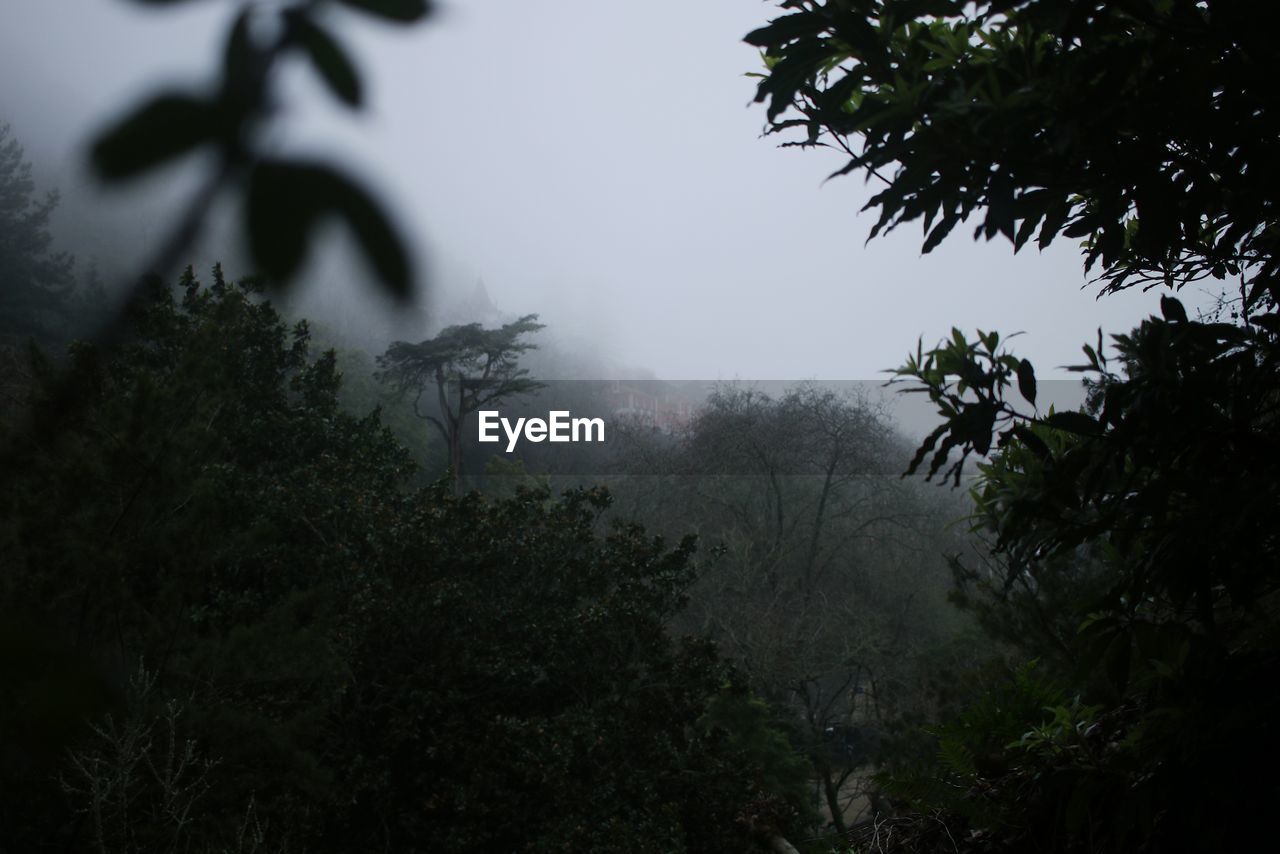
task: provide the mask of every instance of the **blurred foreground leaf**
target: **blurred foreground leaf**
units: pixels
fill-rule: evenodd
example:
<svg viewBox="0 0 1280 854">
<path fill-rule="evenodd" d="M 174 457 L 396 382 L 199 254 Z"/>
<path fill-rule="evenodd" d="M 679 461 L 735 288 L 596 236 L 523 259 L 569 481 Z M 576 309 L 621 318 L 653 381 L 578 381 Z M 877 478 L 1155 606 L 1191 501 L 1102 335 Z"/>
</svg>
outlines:
<svg viewBox="0 0 1280 854">
<path fill-rule="evenodd" d="M 99 175 L 109 181 L 126 179 L 188 152 L 214 139 L 218 132 L 218 109 L 209 102 L 185 95 L 165 94 L 158 96 L 101 136 L 92 149 L 92 162 Z"/>
<path fill-rule="evenodd" d="M 432 5 L 426 0 L 339 0 L 344 4 L 390 20 L 406 22 L 413 22 L 423 19 L 433 11 Z"/>
<path fill-rule="evenodd" d="M 334 94 L 341 100 L 353 108 L 361 106 L 363 99 L 362 85 L 355 68 L 344 50 L 328 33 L 305 18 L 299 18 L 297 22 L 299 41 L 306 51 L 317 71 Z"/>
<path fill-rule="evenodd" d="M 410 264 L 403 243 L 384 212 L 365 190 L 332 168 L 322 164 L 263 161 L 252 170 L 247 198 L 247 217 L 250 243 L 255 262 L 267 274 L 279 280 L 287 279 L 296 273 L 302 261 L 310 232 L 317 221 L 329 214 L 336 214 L 351 228 L 367 258 L 386 287 L 398 298 L 408 298 L 411 279 Z"/>
</svg>

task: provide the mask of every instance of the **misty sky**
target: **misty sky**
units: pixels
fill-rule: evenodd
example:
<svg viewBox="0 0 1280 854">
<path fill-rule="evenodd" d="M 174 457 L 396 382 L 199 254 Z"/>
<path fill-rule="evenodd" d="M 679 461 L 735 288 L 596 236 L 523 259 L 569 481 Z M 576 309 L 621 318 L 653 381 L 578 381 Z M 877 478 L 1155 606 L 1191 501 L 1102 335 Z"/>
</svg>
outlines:
<svg viewBox="0 0 1280 854">
<path fill-rule="evenodd" d="M 759 57 L 740 37 L 777 14 L 775 5 L 749 0 L 655 0 L 629 4 L 582 0 L 453 0 L 435 20 L 411 29 L 382 26 L 355 13 L 335 9 L 331 19 L 365 73 L 370 107 L 358 116 L 333 107 L 299 68 L 285 77 L 289 109 L 275 138 L 282 148 L 332 154 L 355 164 L 394 205 L 406 232 L 431 267 L 435 287 L 467 287 L 479 276 L 500 308 L 513 314 L 537 311 L 567 341 L 590 342 L 623 363 L 646 367 L 665 378 L 870 379 L 898 363 L 922 334 L 928 346 L 954 326 L 1026 332 L 1016 345 L 1046 376 L 1054 366 L 1075 362 L 1097 326 L 1120 332 L 1156 307 L 1156 294 L 1133 293 L 1096 302 L 1070 240 L 1038 255 L 1032 247 L 1015 258 L 1007 241 L 973 244 L 963 226 L 930 256 L 921 256 L 918 225 L 863 246 L 874 215 L 857 213 L 871 189 L 857 175 L 822 183 L 843 161 L 835 152 L 779 150 L 777 138 L 761 138 L 764 108 L 750 104 Z M 60 186 L 83 186 L 83 144 L 103 123 L 161 84 L 205 85 L 211 80 L 233 2 L 201 0 L 159 10 L 122 0 L 0 0 L 0 120 L 10 122 L 33 158 L 52 165 Z"/>
</svg>

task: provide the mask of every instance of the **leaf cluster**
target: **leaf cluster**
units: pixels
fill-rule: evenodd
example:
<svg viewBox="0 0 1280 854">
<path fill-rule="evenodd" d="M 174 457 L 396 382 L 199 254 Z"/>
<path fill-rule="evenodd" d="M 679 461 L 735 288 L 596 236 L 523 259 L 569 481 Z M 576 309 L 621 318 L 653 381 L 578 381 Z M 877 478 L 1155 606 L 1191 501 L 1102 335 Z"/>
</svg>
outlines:
<svg viewBox="0 0 1280 854">
<path fill-rule="evenodd" d="M 836 176 L 860 170 L 883 185 L 864 206 L 879 212 L 871 238 L 907 222 L 922 221 L 925 253 L 936 247 L 957 225 L 982 212 L 973 236 L 1005 235 L 1018 250 L 1033 239 L 1042 249 L 1059 236 L 1084 240 L 1088 267 L 1098 266 L 1105 291 L 1160 284 L 1178 287 L 1203 278 L 1238 277 L 1247 307 L 1276 301 L 1280 271 L 1275 262 L 1278 116 L 1268 82 L 1277 71 L 1268 36 L 1278 23 L 1273 6 L 1187 0 L 1137 0 L 1123 3 L 1065 0 L 829 0 L 785 0 L 783 15 L 745 37 L 764 52 L 767 67 L 756 100 L 767 101 L 770 131 L 803 131 L 802 146 L 831 146 L 850 158 Z"/>
<path fill-rule="evenodd" d="M 93 145 L 92 162 L 99 176 L 110 183 L 130 179 L 197 151 L 211 151 L 216 164 L 210 179 L 173 235 L 172 249 L 185 252 L 212 197 L 229 185 L 243 185 L 243 224 L 253 260 L 262 273 L 285 285 L 300 269 L 318 223 L 332 217 L 341 220 L 351 231 L 387 291 L 400 299 L 408 297 L 414 277 L 405 243 L 380 204 L 361 184 L 333 165 L 323 162 L 279 157 L 270 151 L 263 130 L 279 109 L 271 85 L 276 65 L 292 56 L 303 58 L 334 97 L 353 110 L 364 106 L 364 87 L 355 64 L 325 22 L 325 7 L 347 7 L 396 24 L 410 24 L 427 17 L 433 6 L 425 0 L 309 0 L 272 7 L 245 2 L 235 16 L 226 39 L 219 82 L 211 93 L 161 92 L 102 132 Z M 176 5 L 184 0 L 136 0 L 149 5 Z"/>
<path fill-rule="evenodd" d="M 952 450 L 991 456 L 976 468 L 974 529 L 991 538 L 995 561 L 982 571 L 956 563 L 960 596 L 1000 635 L 1034 653 L 1050 649 L 1057 676 L 1085 696 L 1097 716 L 1075 729 L 1039 723 L 1003 752 L 1021 788 L 997 787 L 1005 841 L 1060 832 L 1054 851 L 1086 844 L 1119 851 L 1138 840 L 1172 846 L 1198 822 L 1215 827 L 1215 816 L 1258 797 L 1248 784 L 1223 786 L 1210 797 L 1188 803 L 1181 793 L 1196 779 L 1223 774 L 1240 781 L 1260 718 L 1275 709 L 1276 692 L 1255 682 L 1275 661 L 1276 541 L 1271 520 L 1280 473 L 1275 470 L 1279 322 L 1271 312 L 1246 325 L 1191 321 L 1178 301 L 1165 297 L 1162 317 L 1152 317 L 1128 334 L 1114 336 L 1110 355 L 1098 344 L 1084 347 L 1089 400 L 1080 412 L 1023 413 L 1007 399 L 1016 382 L 1030 403 L 1033 371 L 982 334 L 976 343 L 957 336 L 899 369 L 939 404 L 944 421 L 915 459 L 917 466 L 936 440 L 935 473 Z M 1056 795 L 1042 785 L 1052 779 L 1075 793 Z M 1155 809 L 1165 798 L 1181 804 L 1177 813 Z M 1066 797 L 1062 812 L 1046 809 L 1052 798 Z M 1246 834 L 1257 812 L 1232 830 Z M 991 831 L 986 819 L 970 814 L 970 821 Z M 1073 747 L 1069 739 L 1088 731 L 1089 737 Z M 984 414 L 976 432 L 974 410 Z"/>
</svg>

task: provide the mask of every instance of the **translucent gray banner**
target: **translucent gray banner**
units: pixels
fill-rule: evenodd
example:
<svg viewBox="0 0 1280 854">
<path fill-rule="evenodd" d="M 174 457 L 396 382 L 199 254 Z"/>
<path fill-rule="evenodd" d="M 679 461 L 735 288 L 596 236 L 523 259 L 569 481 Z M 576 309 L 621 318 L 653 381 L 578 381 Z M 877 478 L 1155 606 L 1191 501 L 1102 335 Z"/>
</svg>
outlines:
<svg viewBox="0 0 1280 854">
<path fill-rule="evenodd" d="M 883 381 L 753 381 L 563 380 L 546 382 L 539 391 L 481 407 L 461 421 L 462 472 L 467 476 L 492 475 L 812 475 L 836 472 L 844 476 L 901 475 L 920 441 L 939 421 L 926 395 L 902 392 L 906 384 L 886 387 Z M 1086 393 L 1079 381 L 1042 381 L 1035 408 L 1011 389 L 1008 402 L 1027 415 L 1080 408 Z"/>
</svg>

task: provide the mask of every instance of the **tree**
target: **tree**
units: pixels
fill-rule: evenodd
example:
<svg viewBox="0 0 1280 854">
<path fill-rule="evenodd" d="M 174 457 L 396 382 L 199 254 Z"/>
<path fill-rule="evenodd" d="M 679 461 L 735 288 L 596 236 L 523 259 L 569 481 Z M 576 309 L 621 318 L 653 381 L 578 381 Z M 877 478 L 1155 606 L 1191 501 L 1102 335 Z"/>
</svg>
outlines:
<svg viewBox="0 0 1280 854">
<path fill-rule="evenodd" d="M 407 507 L 405 541 L 387 575 L 369 581 L 344 631 L 354 639 L 349 660 L 351 686 L 335 723 L 340 754 L 354 758 L 346 778 L 347 803 L 325 836 L 343 851 L 377 838 L 393 851 L 589 850 L 594 851 L 736 851 L 804 826 L 806 773 L 779 735 L 759 714 L 740 680 L 704 638 L 672 639 L 666 627 L 681 607 L 694 572 L 692 537 L 671 549 L 636 525 L 617 525 L 597 534 L 610 497 L 601 490 L 574 490 L 553 501 L 546 492 L 523 491 L 513 499 L 492 501 L 476 492 L 454 497 L 438 486 Z"/>
<path fill-rule="evenodd" d="M 543 388 L 543 384 L 529 378 L 528 371 L 519 366 L 519 356 L 537 346 L 520 339 L 545 327 L 537 322 L 537 315 L 530 314 L 497 329 L 487 330 L 477 323 L 446 327 L 435 337 L 416 344 L 395 341 L 378 360 L 382 378 L 400 395 L 412 395 L 415 413 L 436 427 L 448 447 L 450 475 L 456 492 L 460 487 L 462 468 L 462 431 L 465 420 L 483 406 L 497 406 L 505 400 Z M 425 407 L 422 399 L 432 387 L 436 391 L 435 410 Z"/>
<path fill-rule="evenodd" d="M 695 529 L 701 538 L 722 548 L 719 558 L 706 567 L 694 588 L 684 621 L 716 639 L 793 730 L 819 783 L 821 800 L 837 832 L 846 830 L 845 815 L 855 816 L 880 733 L 895 718 L 916 708 L 921 697 L 913 684 L 918 653 L 948 631 L 940 619 L 947 574 L 941 557 L 942 530 L 930 522 L 955 511 L 896 476 L 909 451 L 872 402 L 812 385 L 800 385 L 774 398 L 754 389 L 721 387 L 711 395 L 681 439 L 665 451 L 657 447 L 641 449 L 651 470 L 679 473 L 663 481 L 659 499 L 642 492 L 626 509 L 654 527 L 665 513 L 671 530 Z M 618 485 L 621 503 L 629 497 L 628 483 Z"/>
<path fill-rule="evenodd" d="M 331 353 L 309 357 L 307 324 L 285 325 L 253 280 L 229 283 L 217 269 L 207 288 L 189 270 L 176 289 L 151 281 L 125 340 L 114 347 L 77 343 L 63 376 L 47 371 L 33 391 L 29 429 L 7 437 L 2 456 L 0 623 L 7 626 L 0 675 L 15 704 L 4 708 L 0 777 L 9 796 L 0 812 L 3 836 L 21 850 L 74 849 L 83 827 L 70 819 L 53 783 L 69 748 L 83 748 L 87 719 L 105 727 L 103 711 L 116 713 L 126 677 L 143 664 L 157 676 L 157 701 L 180 697 L 202 754 L 223 759 L 209 779 L 212 788 L 194 820 L 212 849 L 224 825 L 235 827 L 252 791 L 264 820 L 300 833 L 326 795 L 328 771 L 317 762 L 318 738 L 343 665 L 325 629 L 350 593 L 349 580 L 371 562 L 367 534 L 387 524 L 388 501 L 400 491 L 411 464 L 376 418 L 349 417 L 337 405 L 338 378 Z"/>
<path fill-rule="evenodd" d="M 1187 0 L 1039 3 L 786 2 L 794 11 L 748 37 L 765 48 L 770 70 L 760 88 L 775 130 L 803 126 L 807 143 L 840 146 L 852 158 L 842 172 L 865 169 L 885 185 L 867 204 L 881 210 L 872 235 L 922 217 L 928 251 L 971 212 L 986 209 L 975 236 L 1005 234 L 1017 250 L 1035 236 L 1043 247 L 1059 236 L 1086 238 L 1087 264 L 1099 264 L 1106 290 L 1231 277 L 1239 289 L 1232 323 L 1190 319 L 1178 299 L 1162 296 L 1160 313 L 1128 333 L 1084 345 L 1088 404 L 1079 411 L 1040 411 L 1034 366 L 1010 353 L 995 332 L 961 333 L 910 356 L 897 375 L 931 397 L 943 419 L 910 464 L 959 481 L 965 459 L 979 457 L 973 524 L 990 538 L 995 559 L 986 567 L 959 564 L 961 592 L 999 634 L 1042 660 L 1040 676 L 1026 672 L 975 697 L 960 716 L 935 730 L 938 758 L 919 769 L 897 769 L 884 782 L 921 817 L 899 841 L 903 850 L 968 850 L 1125 851 L 1234 850 L 1265 834 L 1274 791 L 1263 759 L 1280 748 L 1268 722 L 1280 707 L 1275 678 L 1280 642 L 1274 630 L 1280 549 L 1271 520 L 1276 503 L 1280 348 L 1276 248 L 1277 104 L 1268 86 L 1277 62 L 1266 41 L 1276 9 Z"/>
<path fill-rule="evenodd" d="M 995 786 L 1018 795 L 985 801 L 980 815 L 948 800 L 949 808 L 976 827 L 998 822 L 1004 839 L 1022 847 L 1050 844 L 1054 850 L 1127 850 L 1140 843 L 1154 850 L 1231 848 L 1262 832 L 1272 792 L 1255 782 L 1268 773 L 1258 758 L 1280 748 L 1264 722 L 1280 708 L 1275 679 L 1280 552 L 1272 521 L 1280 480 L 1274 449 L 1280 442 L 1280 319 L 1275 312 L 1254 315 L 1248 325 L 1190 321 L 1178 301 L 1164 297 L 1164 317 L 1150 318 L 1129 334 L 1114 336 L 1110 358 L 1099 343 L 1085 346 L 1091 398 L 1084 412 L 1036 412 L 1033 374 L 988 333 L 975 342 L 956 339 L 911 360 L 900 370 L 938 403 L 946 418 L 935 433 L 934 472 L 955 455 L 988 454 L 975 485 L 975 526 L 990 537 L 996 560 L 985 568 L 956 564 L 964 603 L 978 611 L 987 627 L 1046 664 L 1058 698 L 995 730 L 950 730 L 955 750 L 975 750 L 975 736 L 987 739 L 997 761 L 985 771 L 961 763 L 944 774 L 953 793 Z M 1050 807 L 1056 798 L 1070 805 L 1064 812 Z"/>
<path fill-rule="evenodd" d="M 24 150 L 7 125 L 0 123 L 0 337 L 34 335 L 43 339 L 52 334 L 58 319 L 65 319 L 67 299 L 74 285 L 72 273 L 73 259 L 68 253 L 55 251 L 49 227 L 51 216 L 58 204 L 58 194 L 52 190 L 42 198 L 37 197 L 30 163 L 25 160 Z"/>
<path fill-rule="evenodd" d="M 77 344 L 68 373 L 77 409 L 51 405 L 49 395 L 64 383 L 48 378 L 36 396 L 33 428 L 4 447 L 0 496 L 0 683 L 10 701 L 0 705 L 0 835 L 16 850 L 199 851 L 246 850 L 245 826 L 264 827 L 283 850 L 487 851 L 491 850 L 744 851 L 805 827 L 804 769 L 712 642 L 668 632 L 697 569 L 691 537 L 671 546 L 635 525 L 604 525 L 609 496 L 600 490 L 522 492 L 507 500 L 451 495 L 447 483 L 411 490 L 409 457 L 374 414 L 357 418 L 340 410 L 335 354 L 309 355 L 309 326 L 284 324 L 255 281 L 230 282 L 216 269 L 207 288 L 189 271 L 175 290 L 153 281 L 127 340 L 113 347 Z M 130 690 L 126 680 L 146 664 L 147 690 Z"/>
<path fill-rule="evenodd" d="M 1164 283 L 1175 288 L 1203 278 L 1237 277 L 1248 309 L 1263 299 L 1275 305 L 1280 281 L 1276 258 L 1280 115 L 1270 84 L 1280 67 L 1269 39 L 1280 19 L 1274 5 L 1243 5 L 1225 0 L 1024 0 L 970 3 L 956 0 L 785 0 L 788 13 L 746 37 L 764 50 L 769 70 L 760 84 L 756 100 L 767 100 L 771 131 L 804 130 L 802 145 L 834 146 L 851 158 L 836 175 L 860 170 L 883 185 L 864 207 L 880 211 L 872 236 L 917 219 L 923 220 L 926 253 L 975 211 L 986 209 L 974 236 L 1004 234 L 1018 250 L 1034 236 L 1042 248 L 1059 235 L 1086 240 L 1088 266 L 1098 264 L 1107 290 Z"/>
</svg>

